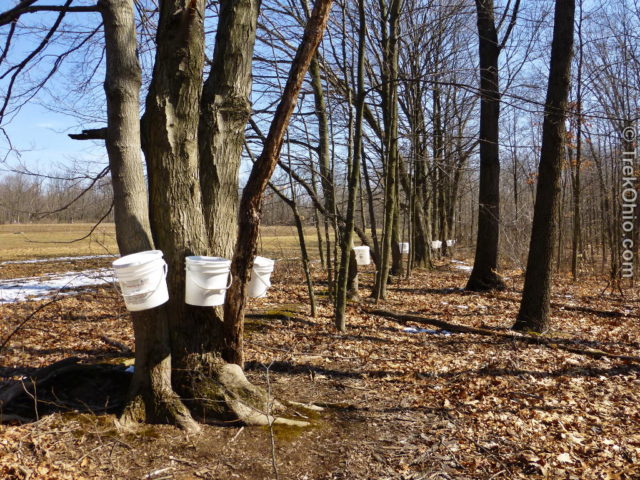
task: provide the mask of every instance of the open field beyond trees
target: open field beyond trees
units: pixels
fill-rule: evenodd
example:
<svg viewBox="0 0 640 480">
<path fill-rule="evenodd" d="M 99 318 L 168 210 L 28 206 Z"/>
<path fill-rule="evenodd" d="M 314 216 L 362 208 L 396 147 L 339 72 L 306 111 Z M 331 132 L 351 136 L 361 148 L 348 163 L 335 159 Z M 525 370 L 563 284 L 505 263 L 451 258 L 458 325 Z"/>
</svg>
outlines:
<svg viewBox="0 0 640 480">
<path fill-rule="evenodd" d="M 18 260 L 66 256 L 105 255 L 118 253 L 115 234 L 115 227 L 113 223 L 103 223 L 98 225 L 87 223 L 63 224 L 10 224 L 0 225 L 0 260 Z M 295 257 L 300 255 L 297 232 L 294 226 L 264 226 L 261 231 L 258 247 L 262 254 L 275 258 Z M 312 257 L 317 251 L 317 236 L 313 227 L 306 227 L 305 232 L 306 241 Z"/>
<path fill-rule="evenodd" d="M 312 423 L 311 428 L 254 428 L 231 425 L 207 425 L 201 434 L 190 435 L 170 426 L 143 426 L 137 431 L 120 429 L 114 420 L 125 400 L 128 377 L 123 368 L 132 364 L 134 341 L 130 320 L 115 287 L 85 288 L 76 295 L 50 300 L 0 304 L 0 338 L 4 340 L 22 322 L 29 319 L 0 351 L 1 396 L 9 384 L 29 377 L 40 368 L 75 356 L 76 373 L 57 382 L 54 388 L 23 399 L 21 412 L 3 412 L 0 441 L 0 478 L 7 479 L 319 479 L 505 479 L 528 478 L 575 479 L 640 479 L 640 373 L 640 298 L 637 291 L 625 290 L 625 296 L 602 293 L 607 282 L 593 277 L 576 284 L 558 275 L 553 296 L 553 330 L 539 337 L 510 333 L 521 295 L 522 280 L 520 271 L 505 272 L 508 288 L 505 292 L 482 294 L 461 291 L 469 272 L 447 259 L 438 262 L 435 271 L 414 270 L 410 279 L 394 279 L 387 300 L 376 305 L 368 298 L 373 279 L 373 267 L 360 268 L 361 301 L 348 305 L 347 333 L 336 333 L 322 270 L 315 264 L 314 278 L 320 306 L 317 318 L 310 317 L 302 272 L 296 260 L 278 261 L 269 297 L 250 300 L 245 336 L 248 378 L 279 396 L 324 407 L 322 413 L 298 412 Z M 32 277 L 48 271 L 109 267 L 109 257 L 89 260 L 0 265 L 1 278 Z M 295 257 L 295 234 L 282 227 L 263 231 L 263 251 L 275 257 Z M 86 378 L 79 367 L 88 364 L 121 365 L 122 375 Z M 16 241 L 2 259 L 25 259 L 30 246 Z M 47 256 L 61 256 L 71 252 L 64 247 L 43 246 Z M 94 242 L 76 249 L 75 254 L 102 253 Z M 73 229 L 61 225 L 48 234 L 65 239 Z M 26 237 L 41 230 L 35 227 L 20 227 Z M 411 315 L 393 318 L 383 311 Z M 6 225 L 2 235 L 16 235 Z M 113 238 L 106 229 L 102 238 Z"/>
</svg>

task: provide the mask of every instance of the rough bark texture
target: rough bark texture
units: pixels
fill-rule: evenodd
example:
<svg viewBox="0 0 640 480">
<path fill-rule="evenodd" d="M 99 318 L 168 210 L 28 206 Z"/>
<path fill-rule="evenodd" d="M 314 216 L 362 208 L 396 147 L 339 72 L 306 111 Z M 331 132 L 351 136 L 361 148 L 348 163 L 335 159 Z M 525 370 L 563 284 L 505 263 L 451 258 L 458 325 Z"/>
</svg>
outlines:
<svg viewBox="0 0 640 480">
<path fill-rule="evenodd" d="M 540 162 L 531 238 L 522 300 L 517 320 L 513 328 L 517 330 L 547 331 L 549 324 L 551 284 L 551 273 L 553 254 L 553 244 L 556 237 L 556 214 L 557 214 L 565 132 L 565 125 L 567 102 L 570 85 L 570 75 L 573 41 L 575 6 L 575 0 L 557 0 L 556 5 L 548 87 L 546 101 Z"/>
<path fill-rule="evenodd" d="M 480 171 L 478 228 L 474 266 L 466 287 L 469 290 L 478 291 L 505 288 L 504 284 L 497 272 L 500 222 L 499 189 L 500 172 L 499 153 L 499 119 L 500 101 L 498 67 L 499 47 L 492 0 L 476 0 L 478 33 L 479 37 L 480 83 L 481 98 L 480 117 Z"/>
<path fill-rule="evenodd" d="M 184 301 L 185 279 L 185 257 L 191 255 L 206 255 L 210 253 L 202 208 L 199 177 L 197 133 L 200 114 L 200 102 L 204 61 L 203 0 L 191 1 L 172 0 L 161 3 L 157 40 L 156 60 L 152 80 L 146 102 L 146 110 L 143 123 L 143 148 L 147 159 L 151 209 L 150 215 L 155 245 L 164 252 L 169 269 L 167 279 L 170 295 L 167 309 L 175 367 L 181 370 L 186 357 L 193 352 L 219 350 L 219 339 L 211 333 L 220 330 L 219 322 L 214 317 L 212 309 L 188 306 Z"/>
<path fill-rule="evenodd" d="M 278 106 L 261 154 L 255 163 L 243 192 L 240 207 L 239 228 L 231 270 L 235 280 L 231 287 L 227 292 L 224 315 L 225 339 L 225 360 L 242 366 L 244 362 L 243 353 L 243 338 L 244 311 L 246 303 L 246 286 L 255 254 L 261 215 L 262 196 L 278 161 L 283 139 L 303 81 L 311 60 L 323 35 L 333 0 L 317 0 L 304 32 L 304 36 L 294 58 L 282 98 Z"/>
<path fill-rule="evenodd" d="M 106 76 L 104 84 L 107 102 L 108 125 L 106 133 L 106 144 L 112 177 L 116 234 L 120 252 L 124 255 L 153 248 L 149 223 L 147 198 L 140 151 L 139 94 L 141 82 L 140 68 L 136 54 L 136 40 L 135 21 L 132 0 L 100 0 L 99 5 L 104 25 L 106 52 Z M 167 320 L 162 307 L 150 311 L 132 312 L 136 346 L 136 368 L 130 389 L 131 401 L 121 419 L 124 424 L 139 421 L 174 423 L 193 431 L 198 429 L 187 410 L 171 389 L 171 359 Z"/>
<path fill-rule="evenodd" d="M 250 96 L 252 83 L 251 70 L 259 4 L 258 0 L 225 0 L 220 2 L 220 9 L 212 69 L 203 87 L 199 131 L 200 179 L 208 236 L 213 254 L 222 257 L 231 258 L 237 231 L 238 191 L 238 175 L 246 125 L 251 112 Z"/>
</svg>

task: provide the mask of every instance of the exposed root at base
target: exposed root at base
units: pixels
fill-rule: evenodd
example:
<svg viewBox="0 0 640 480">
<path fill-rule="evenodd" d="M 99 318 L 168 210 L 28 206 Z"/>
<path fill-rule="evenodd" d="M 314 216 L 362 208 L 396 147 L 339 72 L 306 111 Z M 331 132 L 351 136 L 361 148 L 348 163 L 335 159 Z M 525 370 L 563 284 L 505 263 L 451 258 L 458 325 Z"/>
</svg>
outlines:
<svg viewBox="0 0 640 480">
<path fill-rule="evenodd" d="M 149 402 L 146 402 L 141 394 L 135 395 L 128 403 L 117 421 L 118 426 L 125 429 L 132 429 L 144 423 L 167 424 L 176 426 L 189 433 L 197 433 L 201 431 L 201 427 L 193 418 L 187 408 L 174 392 L 169 392 L 160 399 L 156 398 Z"/>
<path fill-rule="evenodd" d="M 200 420 L 207 423 L 239 423 L 252 426 L 261 426 L 277 424 L 301 427 L 310 426 L 309 422 L 288 419 L 278 415 L 284 410 L 284 405 L 271 397 L 263 388 L 256 386 L 249 382 L 241 368 L 235 364 L 229 364 L 218 358 L 204 358 L 200 356 L 192 356 L 188 362 L 188 367 L 181 371 L 177 376 L 179 388 L 177 388 L 194 415 Z"/>
<path fill-rule="evenodd" d="M 471 274 L 467 284 L 464 290 L 477 292 L 494 291 L 502 291 L 506 289 L 506 285 L 502 277 L 497 273 L 492 271 L 491 273 L 483 276 Z"/>
</svg>

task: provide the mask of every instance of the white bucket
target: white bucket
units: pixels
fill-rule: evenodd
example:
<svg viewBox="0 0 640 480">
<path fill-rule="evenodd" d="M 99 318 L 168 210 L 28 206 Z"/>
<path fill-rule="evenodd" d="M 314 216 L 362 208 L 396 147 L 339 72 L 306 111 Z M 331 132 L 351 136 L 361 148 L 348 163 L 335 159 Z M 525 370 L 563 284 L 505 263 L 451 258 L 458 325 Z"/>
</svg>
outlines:
<svg viewBox="0 0 640 480">
<path fill-rule="evenodd" d="M 431 241 L 432 249 L 436 250 L 440 250 L 442 247 L 442 241 L 439 240 Z"/>
<path fill-rule="evenodd" d="M 355 246 L 353 248 L 355 255 L 357 265 L 361 266 L 362 265 L 370 265 L 370 248 L 367 246 Z"/>
<path fill-rule="evenodd" d="M 267 292 L 271 285 L 270 278 L 271 273 L 273 272 L 275 261 L 264 257 L 255 256 L 251 276 L 251 278 L 248 284 L 248 296 L 252 298 L 261 298 L 266 296 Z"/>
<path fill-rule="evenodd" d="M 400 253 L 403 254 L 409 254 L 409 245 L 411 245 L 407 242 L 402 242 L 397 245 L 399 245 Z"/>
<path fill-rule="evenodd" d="M 163 253 L 158 250 L 150 250 L 124 256 L 112 262 L 116 277 L 120 285 L 120 289 L 124 299 L 126 307 L 129 311 L 139 311 L 153 308 L 165 303 L 169 298 L 166 281 L 167 265 L 163 259 Z"/>
<path fill-rule="evenodd" d="M 453 240 L 447 240 L 446 243 L 448 247 L 453 247 L 455 245 L 456 241 L 452 239 Z"/>
<path fill-rule="evenodd" d="M 186 270 L 185 293 L 185 303 L 196 306 L 216 306 L 224 304 L 226 294 L 226 290 L 230 287 L 232 280 L 230 273 L 231 260 L 218 257 L 198 256 L 187 256 L 185 260 Z"/>
</svg>

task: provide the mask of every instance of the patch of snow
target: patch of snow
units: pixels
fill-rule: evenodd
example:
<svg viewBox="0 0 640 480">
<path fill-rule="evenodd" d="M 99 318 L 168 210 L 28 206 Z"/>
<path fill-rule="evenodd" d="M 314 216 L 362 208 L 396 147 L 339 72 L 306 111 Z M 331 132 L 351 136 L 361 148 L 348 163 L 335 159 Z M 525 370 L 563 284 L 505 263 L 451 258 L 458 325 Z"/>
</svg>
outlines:
<svg viewBox="0 0 640 480">
<path fill-rule="evenodd" d="M 17 278 L 6 280 L 0 280 L 0 304 L 27 301 L 40 300 L 62 295 L 72 295 L 78 292 L 71 290 L 80 287 L 109 284 L 114 282 L 113 270 L 106 268 L 77 272 L 70 272 L 49 274 L 38 277 Z"/>
<path fill-rule="evenodd" d="M 457 265 L 453 268 L 455 268 L 459 270 L 471 272 L 473 269 L 473 267 L 468 265 Z"/>
<path fill-rule="evenodd" d="M 409 333 L 415 334 L 420 333 L 424 333 L 436 335 L 441 335 L 448 336 L 452 335 L 452 333 L 446 330 L 438 330 L 428 329 L 413 327 L 406 327 L 402 329 L 404 332 Z"/>
<path fill-rule="evenodd" d="M 456 269 L 466 271 L 472 271 L 473 267 L 469 265 L 462 261 L 453 259 L 449 262 L 456 265 L 453 266 Z"/>
<path fill-rule="evenodd" d="M 0 262 L 0 265 L 17 264 L 27 264 L 44 263 L 48 263 L 62 261 L 67 261 L 82 260 L 102 258 L 114 258 L 118 255 L 108 254 L 102 255 L 90 255 L 86 256 L 66 257 L 45 258 L 39 259 L 17 260 L 6 261 Z"/>
</svg>

